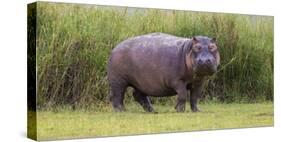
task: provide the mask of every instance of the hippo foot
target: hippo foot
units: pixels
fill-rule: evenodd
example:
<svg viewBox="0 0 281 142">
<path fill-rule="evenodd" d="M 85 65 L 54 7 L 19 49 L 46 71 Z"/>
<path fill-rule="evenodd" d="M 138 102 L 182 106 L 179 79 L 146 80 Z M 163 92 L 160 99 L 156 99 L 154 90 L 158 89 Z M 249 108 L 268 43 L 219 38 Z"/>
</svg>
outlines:
<svg viewBox="0 0 281 142">
<path fill-rule="evenodd" d="M 145 111 L 152 114 L 158 114 L 158 112 L 156 111 Z"/>
<path fill-rule="evenodd" d="M 180 105 L 179 103 L 175 108 L 177 111 L 178 112 L 184 112 L 185 110 L 185 105 L 183 104 Z"/>
<path fill-rule="evenodd" d="M 151 107 L 151 108 L 149 112 L 155 114 L 159 113 L 156 111 Z"/>
<path fill-rule="evenodd" d="M 153 108 L 151 107 L 153 106 L 145 106 L 143 107 L 146 112 L 149 112 L 154 113 L 155 112 Z"/>
<path fill-rule="evenodd" d="M 191 108 L 192 112 L 200 112 L 200 111 L 196 106 L 195 108 Z"/>
<path fill-rule="evenodd" d="M 125 112 L 127 110 L 123 107 L 125 106 L 117 106 L 119 107 L 114 107 L 114 111 L 117 112 Z"/>
<path fill-rule="evenodd" d="M 158 112 L 156 111 L 151 112 L 154 114 L 158 114 Z"/>
</svg>

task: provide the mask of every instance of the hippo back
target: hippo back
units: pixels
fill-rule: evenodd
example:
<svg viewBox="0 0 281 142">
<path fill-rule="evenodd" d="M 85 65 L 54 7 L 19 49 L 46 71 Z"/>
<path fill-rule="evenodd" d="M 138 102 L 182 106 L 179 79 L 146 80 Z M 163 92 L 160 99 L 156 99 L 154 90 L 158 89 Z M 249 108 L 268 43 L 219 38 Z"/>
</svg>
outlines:
<svg viewBox="0 0 281 142">
<path fill-rule="evenodd" d="M 181 79 L 188 80 L 186 72 L 185 55 L 190 50 L 187 45 L 190 41 L 190 39 L 178 37 L 166 34 L 160 33 L 152 33 L 127 39 L 116 46 L 113 50 L 111 54 L 108 66 L 108 76 L 110 81 L 121 81 L 123 80 L 129 83 L 129 85 L 134 87 L 140 90 L 144 93 L 151 96 L 162 96 L 173 95 L 176 93 L 169 86 L 173 86 L 173 81 Z"/>
</svg>

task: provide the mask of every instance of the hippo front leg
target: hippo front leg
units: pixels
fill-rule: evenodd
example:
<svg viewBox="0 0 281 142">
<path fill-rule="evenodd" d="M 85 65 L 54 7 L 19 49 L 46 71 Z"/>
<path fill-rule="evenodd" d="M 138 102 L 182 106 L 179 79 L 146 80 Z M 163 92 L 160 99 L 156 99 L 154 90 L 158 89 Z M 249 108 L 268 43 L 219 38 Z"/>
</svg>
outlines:
<svg viewBox="0 0 281 142">
<path fill-rule="evenodd" d="M 176 88 L 177 96 L 177 103 L 175 108 L 177 111 L 178 112 L 183 112 L 185 111 L 185 107 L 187 99 L 187 91 L 185 86 L 183 83 L 181 84 Z"/>
<path fill-rule="evenodd" d="M 190 105 L 191 109 L 193 112 L 197 112 L 200 111 L 197 106 L 199 96 L 201 95 L 203 91 L 204 81 L 205 80 L 198 80 L 194 83 L 193 84 L 190 95 Z"/>
</svg>

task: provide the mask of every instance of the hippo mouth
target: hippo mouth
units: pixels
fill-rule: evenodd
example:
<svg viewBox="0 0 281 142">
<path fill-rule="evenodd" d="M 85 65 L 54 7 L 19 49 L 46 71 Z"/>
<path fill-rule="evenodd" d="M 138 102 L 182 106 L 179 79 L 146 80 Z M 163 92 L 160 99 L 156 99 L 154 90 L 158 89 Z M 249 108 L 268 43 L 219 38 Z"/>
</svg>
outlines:
<svg viewBox="0 0 281 142">
<path fill-rule="evenodd" d="M 196 75 L 201 76 L 209 76 L 213 75 L 217 70 L 217 67 L 212 65 L 212 66 L 205 65 L 202 65 L 194 67 L 194 71 Z"/>
</svg>

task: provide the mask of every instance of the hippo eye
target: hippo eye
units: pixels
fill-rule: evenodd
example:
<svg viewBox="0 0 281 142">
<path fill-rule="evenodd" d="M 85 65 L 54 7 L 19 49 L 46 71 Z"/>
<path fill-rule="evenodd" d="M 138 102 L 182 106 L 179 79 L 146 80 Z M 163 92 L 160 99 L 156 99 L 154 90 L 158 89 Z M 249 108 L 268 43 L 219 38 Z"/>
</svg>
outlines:
<svg viewBox="0 0 281 142">
<path fill-rule="evenodd" d="M 212 51 L 215 51 L 217 47 L 215 46 L 217 45 L 209 45 L 209 49 Z"/>
<path fill-rule="evenodd" d="M 202 47 L 200 46 L 194 46 L 194 48 L 193 48 L 195 52 L 199 52 L 200 51 Z"/>
</svg>

